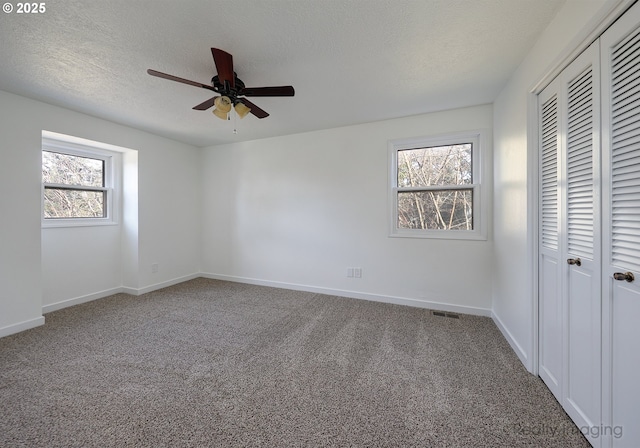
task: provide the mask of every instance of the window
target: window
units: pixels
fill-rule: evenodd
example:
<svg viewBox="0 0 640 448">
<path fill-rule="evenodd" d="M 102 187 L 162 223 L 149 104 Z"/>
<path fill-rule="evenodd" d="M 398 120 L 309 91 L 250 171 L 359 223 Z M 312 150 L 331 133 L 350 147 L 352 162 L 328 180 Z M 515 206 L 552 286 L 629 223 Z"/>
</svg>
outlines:
<svg viewBox="0 0 640 448">
<path fill-rule="evenodd" d="M 409 237 L 467 239 L 484 239 L 481 211 L 480 169 L 481 165 L 480 152 L 481 133 L 473 133 L 405 140 L 394 140 L 389 143 L 391 174 L 391 235 Z"/>
<path fill-rule="evenodd" d="M 43 138 L 42 155 L 42 217 L 44 226 L 90 225 L 115 224 L 117 215 L 115 208 L 114 190 L 116 176 L 114 172 L 115 160 L 119 154 L 97 148 L 60 141 Z"/>
</svg>

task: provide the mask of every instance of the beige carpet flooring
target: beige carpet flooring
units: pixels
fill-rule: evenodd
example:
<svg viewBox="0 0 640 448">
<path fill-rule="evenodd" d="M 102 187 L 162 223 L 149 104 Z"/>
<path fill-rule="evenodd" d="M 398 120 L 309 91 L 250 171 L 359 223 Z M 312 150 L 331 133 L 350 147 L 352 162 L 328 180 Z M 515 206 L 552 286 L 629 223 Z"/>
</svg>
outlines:
<svg viewBox="0 0 640 448">
<path fill-rule="evenodd" d="M 461 315 L 460 319 L 433 316 L 429 310 L 307 293 L 203 279 L 197 279 L 137 297 L 121 294 L 47 314 L 45 326 L 0 339 L 0 447 L 517 447 L 589 447 L 541 381 L 526 371 L 491 320 L 487 318 Z"/>
</svg>

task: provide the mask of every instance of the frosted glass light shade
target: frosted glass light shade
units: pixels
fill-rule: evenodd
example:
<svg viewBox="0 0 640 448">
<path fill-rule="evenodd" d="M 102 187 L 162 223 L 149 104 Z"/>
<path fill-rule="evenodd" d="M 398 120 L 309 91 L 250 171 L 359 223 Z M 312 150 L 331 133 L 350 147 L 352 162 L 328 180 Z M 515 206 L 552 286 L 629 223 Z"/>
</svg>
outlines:
<svg viewBox="0 0 640 448">
<path fill-rule="evenodd" d="M 231 102 L 229 98 L 225 96 L 215 98 L 214 103 L 215 109 L 214 107 L 213 114 L 216 115 L 219 119 L 227 120 L 229 111 L 231 110 Z"/>
<path fill-rule="evenodd" d="M 241 119 L 245 117 L 251 110 L 251 109 L 244 104 L 240 102 L 238 102 L 234 107 L 236 112 Z"/>
</svg>

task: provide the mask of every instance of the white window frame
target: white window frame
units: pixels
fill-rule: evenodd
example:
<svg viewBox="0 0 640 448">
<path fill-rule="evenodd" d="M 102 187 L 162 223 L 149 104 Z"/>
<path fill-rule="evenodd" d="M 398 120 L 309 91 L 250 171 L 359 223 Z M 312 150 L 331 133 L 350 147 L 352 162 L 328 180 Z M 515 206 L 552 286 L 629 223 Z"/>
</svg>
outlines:
<svg viewBox="0 0 640 448">
<path fill-rule="evenodd" d="M 482 183 L 482 177 L 485 170 L 485 159 L 484 154 L 486 143 L 486 130 L 473 131 L 413 138 L 390 140 L 388 144 L 390 176 L 389 189 L 389 197 L 390 237 L 468 240 L 486 240 L 486 205 L 488 201 Z M 405 191 L 439 191 L 449 189 L 459 190 L 471 188 L 473 196 L 473 230 L 417 229 L 402 229 L 398 227 L 398 193 Z M 472 143 L 472 173 L 473 183 L 465 185 L 438 185 L 426 187 L 410 188 L 398 187 L 398 151 L 461 144 Z"/>
<path fill-rule="evenodd" d="M 121 177 L 121 153 L 79 143 L 44 136 L 43 131 L 42 150 L 69 155 L 101 160 L 104 161 L 104 187 L 91 187 L 79 186 L 78 190 L 104 191 L 106 195 L 104 205 L 106 209 L 106 217 L 92 218 L 44 218 L 44 195 L 45 187 L 75 187 L 70 185 L 42 182 L 41 195 L 41 220 L 43 228 L 91 226 L 117 225 L 119 217 L 119 204 Z"/>
</svg>

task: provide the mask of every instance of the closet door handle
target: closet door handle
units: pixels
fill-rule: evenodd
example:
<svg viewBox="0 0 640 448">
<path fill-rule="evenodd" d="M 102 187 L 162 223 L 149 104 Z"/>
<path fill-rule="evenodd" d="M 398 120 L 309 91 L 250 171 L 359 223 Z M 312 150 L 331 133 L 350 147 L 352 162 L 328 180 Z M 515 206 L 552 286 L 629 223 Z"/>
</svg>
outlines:
<svg viewBox="0 0 640 448">
<path fill-rule="evenodd" d="M 566 260 L 569 265 L 572 265 L 581 266 L 581 260 L 580 258 L 576 258 L 574 259 L 570 258 Z"/>
<path fill-rule="evenodd" d="M 633 282 L 635 278 L 633 273 L 629 272 L 622 273 L 618 272 L 617 272 L 613 274 L 613 278 L 616 280 L 621 281 Z"/>
</svg>

